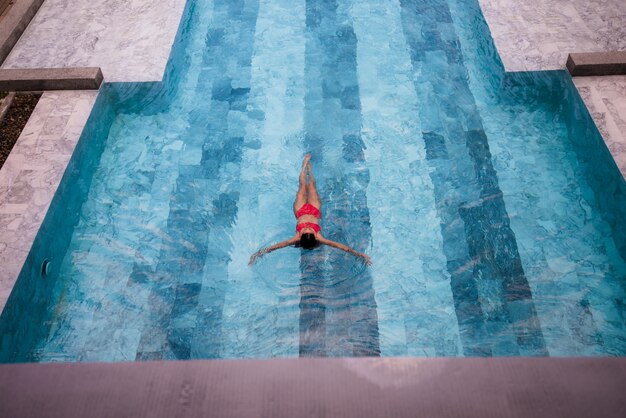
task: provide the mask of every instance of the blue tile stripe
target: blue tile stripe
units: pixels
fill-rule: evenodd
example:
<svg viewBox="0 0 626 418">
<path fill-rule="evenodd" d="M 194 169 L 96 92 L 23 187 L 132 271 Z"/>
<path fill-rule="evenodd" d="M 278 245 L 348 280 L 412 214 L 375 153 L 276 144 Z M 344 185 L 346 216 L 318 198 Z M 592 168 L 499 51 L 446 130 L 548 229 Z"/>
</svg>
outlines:
<svg viewBox="0 0 626 418">
<path fill-rule="evenodd" d="M 149 308 L 150 324 L 143 330 L 136 359 L 166 359 L 219 358 L 221 344 L 221 323 L 230 259 L 229 231 L 235 221 L 239 196 L 239 179 L 231 172 L 224 174 L 226 164 L 241 164 L 244 138 L 229 136 L 229 113 L 246 111 L 249 89 L 233 86 L 233 80 L 227 75 L 236 67 L 240 78 L 250 79 L 253 44 L 259 1 L 216 0 L 214 4 L 213 22 L 207 34 L 207 48 L 203 55 L 202 71 L 199 75 L 197 93 L 211 91 L 210 105 L 205 102 L 210 98 L 198 96 L 194 102 L 198 105 L 189 112 L 189 127 L 185 140 L 187 148 L 197 149 L 201 156 L 199 164 L 180 164 L 176 186 L 170 198 L 170 209 L 166 231 L 168 238 L 177 245 L 163 244 L 155 271 L 148 266 L 137 265 L 130 280 L 144 282 L 151 287 Z M 211 266 L 205 272 L 205 265 Z"/>
<path fill-rule="evenodd" d="M 364 145 L 361 139 L 361 108 L 356 66 L 356 37 L 352 27 L 342 13 L 336 0 L 310 1 L 306 1 L 306 25 L 307 35 L 305 65 L 307 88 L 305 100 L 305 148 L 312 153 L 318 186 L 323 205 L 323 233 L 330 239 L 345 243 L 360 251 L 367 251 L 371 238 L 371 229 L 366 194 L 369 176 L 364 159 Z M 352 256 L 336 250 L 323 249 L 312 252 L 303 250 L 301 260 L 301 277 L 300 356 L 374 356 L 380 354 L 376 305 L 371 275 L 367 269 L 354 267 L 358 261 Z M 324 160 L 328 163 L 338 156 L 342 172 L 324 173 L 319 170 Z"/>
<path fill-rule="evenodd" d="M 327 355 L 326 346 L 326 298 L 325 291 L 327 284 L 327 273 L 323 267 L 326 260 L 326 255 L 324 251 L 308 252 L 303 251 L 300 263 L 301 274 L 300 285 L 300 298 L 299 307 L 300 311 L 299 326 L 299 357 L 323 357 Z"/>
<path fill-rule="evenodd" d="M 401 0 L 403 31 L 410 49 L 412 65 L 423 74 L 415 80 L 416 89 L 424 101 L 421 111 L 421 119 L 426 128 L 423 137 L 428 160 L 433 168 L 431 176 L 435 189 L 435 197 L 441 221 L 441 228 L 451 281 L 451 286 L 465 355 L 548 355 L 528 282 L 524 274 L 516 242 L 491 160 L 488 143 L 474 99 L 469 88 L 467 75 L 458 39 L 450 33 L 451 16 L 447 3 L 442 0 Z M 483 307 L 480 300 L 481 289 L 489 287 L 494 282 L 497 286 L 496 293 L 501 297 L 496 306 Z M 510 327 L 513 328 L 517 340 L 508 342 L 500 338 L 501 343 L 493 344 L 493 336 Z M 444 40 L 439 25 L 444 25 L 447 32 Z M 452 98 L 447 91 L 456 91 Z"/>
</svg>

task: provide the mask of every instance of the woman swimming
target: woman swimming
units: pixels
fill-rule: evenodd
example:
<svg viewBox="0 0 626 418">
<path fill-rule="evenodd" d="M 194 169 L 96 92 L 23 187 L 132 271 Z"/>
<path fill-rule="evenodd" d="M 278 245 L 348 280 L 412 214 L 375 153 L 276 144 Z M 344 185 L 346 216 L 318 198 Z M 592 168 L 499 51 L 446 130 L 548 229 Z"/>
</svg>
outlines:
<svg viewBox="0 0 626 418">
<path fill-rule="evenodd" d="M 319 223 L 321 216 L 320 208 L 321 204 L 316 188 L 316 184 L 311 169 L 310 156 L 308 153 L 304 158 L 299 178 L 299 187 L 293 207 L 294 213 L 297 220 L 296 229 L 296 234 L 291 238 L 258 251 L 250 257 L 249 266 L 255 263 L 256 259 L 272 251 L 292 245 L 310 250 L 315 248 L 322 244 L 327 245 L 340 249 L 363 259 L 366 265 L 371 265 L 371 260 L 369 256 L 359 252 L 343 244 L 332 241 L 325 238 L 321 235 L 321 229 Z M 307 171 L 309 180 L 307 183 Z"/>
</svg>

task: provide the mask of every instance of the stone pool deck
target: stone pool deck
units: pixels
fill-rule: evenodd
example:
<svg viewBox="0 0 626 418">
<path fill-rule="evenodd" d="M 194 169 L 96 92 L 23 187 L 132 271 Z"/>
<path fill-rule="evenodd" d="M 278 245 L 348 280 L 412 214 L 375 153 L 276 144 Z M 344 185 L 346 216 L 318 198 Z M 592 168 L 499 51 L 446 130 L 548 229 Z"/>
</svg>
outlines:
<svg viewBox="0 0 626 418">
<path fill-rule="evenodd" d="M 488 418 L 531 417 L 570 418 L 587 417 L 620 418 L 626 416 L 626 398 L 622 395 L 626 380 L 626 358 L 401 358 L 319 359 L 179 361 L 87 364 L 83 363 L 0 365 L 0 416 L 7 417 L 213 417 L 331 417 L 335 418 L 386 417 L 449 417 Z"/>
<path fill-rule="evenodd" d="M 626 51 L 626 0 L 478 0 L 506 71 L 512 72 L 527 71 L 565 70 L 568 54 L 575 53 Z M 574 77 L 574 82 L 578 90 L 612 154 L 622 174 L 626 179 L 626 76 L 608 76 L 604 77 Z"/>
</svg>

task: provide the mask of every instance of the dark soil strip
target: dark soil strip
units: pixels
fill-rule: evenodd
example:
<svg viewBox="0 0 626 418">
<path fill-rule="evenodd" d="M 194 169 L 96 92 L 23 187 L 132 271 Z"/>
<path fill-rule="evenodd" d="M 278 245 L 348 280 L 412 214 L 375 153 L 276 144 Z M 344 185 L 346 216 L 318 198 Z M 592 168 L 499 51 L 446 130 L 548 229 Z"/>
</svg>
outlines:
<svg viewBox="0 0 626 418">
<path fill-rule="evenodd" d="M 0 124 L 0 168 L 2 167 L 14 145 L 26 124 L 38 101 L 40 96 L 35 94 L 19 94 L 14 97 L 13 102 L 4 119 Z"/>
</svg>

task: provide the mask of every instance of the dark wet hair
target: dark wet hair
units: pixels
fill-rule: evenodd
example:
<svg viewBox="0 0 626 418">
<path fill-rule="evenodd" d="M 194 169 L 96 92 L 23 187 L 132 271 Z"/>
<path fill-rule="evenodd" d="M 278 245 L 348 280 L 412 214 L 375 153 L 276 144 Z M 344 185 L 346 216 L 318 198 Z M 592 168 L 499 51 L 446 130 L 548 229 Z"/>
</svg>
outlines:
<svg viewBox="0 0 626 418">
<path fill-rule="evenodd" d="M 317 247 L 318 243 L 316 239 L 314 234 L 310 233 L 302 233 L 300 239 L 300 247 L 305 249 L 309 249 L 309 250 Z"/>
</svg>

